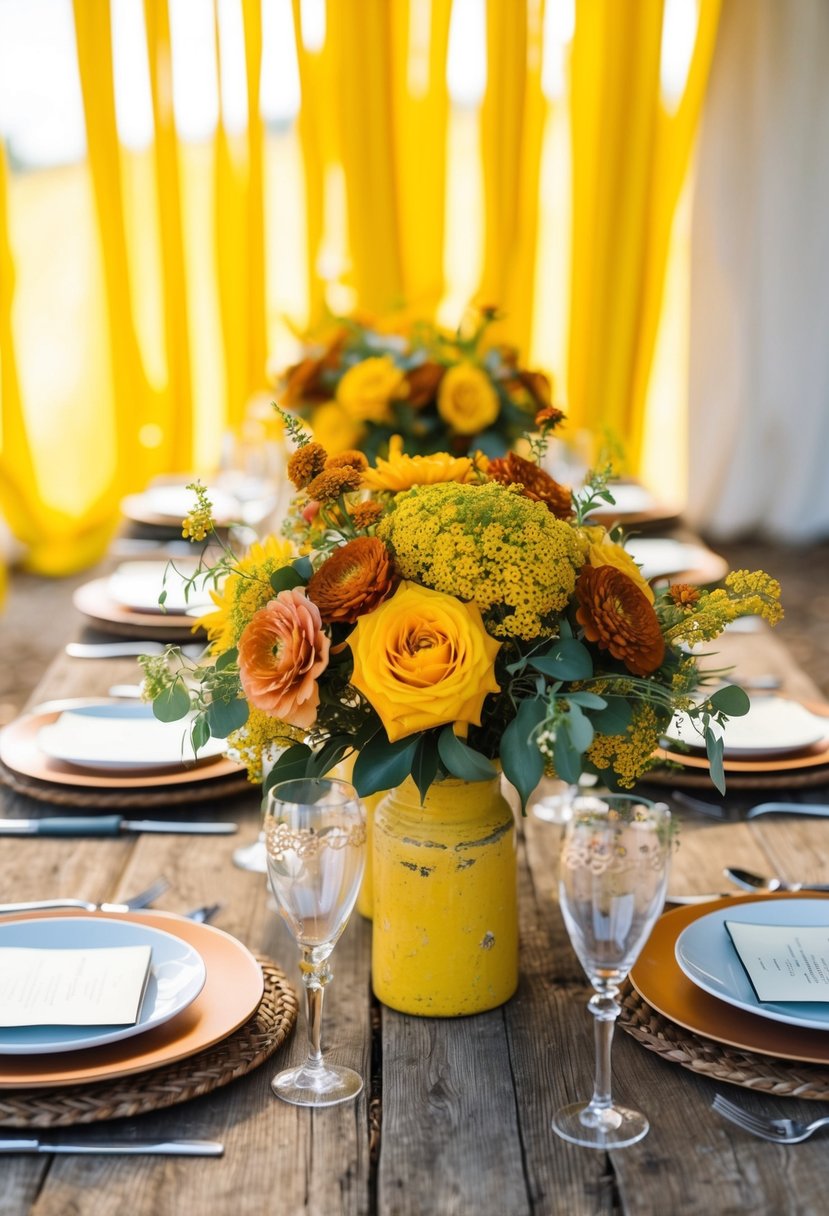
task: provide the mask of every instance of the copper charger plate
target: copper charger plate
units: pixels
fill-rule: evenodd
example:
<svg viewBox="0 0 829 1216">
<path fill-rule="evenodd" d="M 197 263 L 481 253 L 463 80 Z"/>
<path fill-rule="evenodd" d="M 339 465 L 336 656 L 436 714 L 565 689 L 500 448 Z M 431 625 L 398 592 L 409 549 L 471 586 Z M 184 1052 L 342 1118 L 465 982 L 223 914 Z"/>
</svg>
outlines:
<svg viewBox="0 0 829 1216">
<path fill-rule="evenodd" d="M 164 912 L 116 913 L 90 913 L 84 910 L 62 909 L 17 915 L 15 920 L 62 918 L 77 916 L 133 921 L 166 931 L 190 944 L 204 959 L 207 975 L 203 991 L 189 1007 L 167 1023 L 138 1036 L 98 1048 L 35 1056 L 0 1056 L 0 1089 L 47 1088 L 113 1079 L 139 1073 L 189 1057 L 225 1039 L 248 1020 L 261 1000 L 264 988 L 262 970 L 256 959 L 241 942 L 216 927 Z"/>
<path fill-rule="evenodd" d="M 699 988 L 685 975 L 675 958 L 675 947 L 678 936 L 689 924 L 717 909 L 761 902 L 771 903 L 779 899 L 803 898 L 803 892 L 757 896 L 733 897 L 677 908 L 666 913 L 658 920 L 630 975 L 631 984 L 647 1004 L 671 1021 L 692 1032 L 726 1045 L 781 1059 L 816 1064 L 829 1064 L 829 1032 L 797 1027 L 763 1018 L 722 1001 Z M 808 898 L 829 898 L 829 894 L 809 893 Z"/>
<path fill-rule="evenodd" d="M 762 753 L 751 759 L 725 758 L 723 762 L 724 774 L 734 788 L 739 788 L 742 783 L 757 789 L 764 784 L 784 784 L 789 773 L 791 785 L 805 783 L 804 779 L 813 785 L 829 780 L 829 707 L 826 703 L 802 700 L 801 704 L 814 714 L 827 720 L 827 734 L 826 738 L 789 756 L 763 758 Z M 706 755 L 660 748 L 653 755 L 661 762 L 681 766 L 677 768 L 649 771 L 643 781 L 698 784 L 710 781 L 710 768 Z"/>
<path fill-rule="evenodd" d="M 100 628 L 106 631 L 123 635 L 153 638 L 157 635 L 161 641 L 182 641 L 205 635 L 202 630 L 194 629 L 195 618 L 184 614 L 140 611 L 129 608 L 117 602 L 109 592 L 109 579 L 105 577 L 93 580 L 78 587 L 73 594 L 73 605 Z"/>
<path fill-rule="evenodd" d="M 225 757 L 193 762 L 189 767 L 122 770 L 106 773 L 54 760 L 43 753 L 37 743 L 38 732 L 42 727 L 55 721 L 61 710 L 22 715 L 0 731 L 0 762 L 13 773 L 45 783 L 92 789 L 135 791 L 173 785 L 209 783 L 219 779 L 244 775 L 241 767 Z"/>
</svg>

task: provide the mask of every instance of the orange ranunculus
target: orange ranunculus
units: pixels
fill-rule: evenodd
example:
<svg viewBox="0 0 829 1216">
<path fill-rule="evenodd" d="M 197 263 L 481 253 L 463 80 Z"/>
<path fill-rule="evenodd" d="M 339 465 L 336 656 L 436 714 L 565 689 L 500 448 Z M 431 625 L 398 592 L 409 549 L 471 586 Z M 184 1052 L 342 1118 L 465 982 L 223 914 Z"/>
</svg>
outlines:
<svg viewBox="0 0 829 1216">
<path fill-rule="evenodd" d="M 586 542 L 586 562 L 593 567 L 613 566 L 628 575 L 652 605 L 655 597 L 653 590 L 633 558 L 623 547 L 612 540 L 605 528 L 600 525 L 583 526 L 580 531 Z"/>
<path fill-rule="evenodd" d="M 353 623 L 362 615 L 371 611 L 390 595 L 398 581 L 389 551 L 377 537 L 358 537 L 335 549 L 310 579 L 307 589 L 308 597 L 318 606 L 323 623 L 340 622 Z"/>
<path fill-rule="evenodd" d="M 255 613 L 241 635 L 238 647 L 238 659 L 241 684 L 248 702 L 253 706 L 294 726 L 306 729 L 313 725 L 320 700 L 316 679 L 328 664 L 330 641 L 323 631 L 320 611 L 300 587 L 281 592 L 264 607 Z"/>
<path fill-rule="evenodd" d="M 354 657 L 353 685 L 362 693 L 377 712 L 391 742 L 421 731 L 450 723 L 479 724 L 485 696 L 500 690 L 493 669 L 500 644 L 487 634 L 478 607 L 413 583 L 402 582 L 396 593 L 373 612 L 361 617 L 348 641 Z"/>
<path fill-rule="evenodd" d="M 665 644 L 659 622 L 653 607 L 642 592 L 626 574 L 612 565 L 598 566 L 584 565 L 576 582 L 577 620 L 583 626 L 587 640 L 596 644 L 624 663 L 634 675 L 645 676 L 656 670 L 664 660 Z"/>
<path fill-rule="evenodd" d="M 543 502 L 557 519 L 567 520 L 573 513 L 570 488 L 556 481 L 536 464 L 511 452 L 505 457 L 501 457 L 490 461 L 487 470 L 489 477 L 503 485 L 521 484 L 523 496 L 535 501 Z"/>
</svg>

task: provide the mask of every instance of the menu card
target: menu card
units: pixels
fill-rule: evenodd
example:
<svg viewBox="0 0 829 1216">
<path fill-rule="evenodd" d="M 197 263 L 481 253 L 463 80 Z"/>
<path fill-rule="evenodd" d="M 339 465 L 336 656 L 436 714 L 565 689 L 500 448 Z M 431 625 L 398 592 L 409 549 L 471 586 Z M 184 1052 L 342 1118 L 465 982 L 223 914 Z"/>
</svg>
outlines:
<svg viewBox="0 0 829 1216">
<path fill-rule="evenodd" d="M 0 948 L 0 1026 L 13 1027 L 56 1025 L 133 1025 L 137 1022 L 150 971 L 151 945 L 136 945 L 123 947 L 84 949 Z"/>
<path fill-rule="evenodd" d="M 725 925 L 759 1002 L 829 1002 L 829 926 L 779 926 L 726 921 Z"/>
</svg>

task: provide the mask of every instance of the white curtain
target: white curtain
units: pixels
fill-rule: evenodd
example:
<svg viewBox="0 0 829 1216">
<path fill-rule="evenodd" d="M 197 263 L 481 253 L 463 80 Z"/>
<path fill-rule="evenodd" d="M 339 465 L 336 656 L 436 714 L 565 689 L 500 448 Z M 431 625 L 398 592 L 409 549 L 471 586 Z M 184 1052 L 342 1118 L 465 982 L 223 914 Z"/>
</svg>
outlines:
<svg viewBox="0 0 829 1216">
<path fill-rule="evenodd" d="M 689 519 L 710 536 L 723 540 L 753 535 L 781 542 L 806 543 L 829 535 L 829 0 L 725 0 L 699 146 L 692 246 L 689 420 Z"/>
</svg>

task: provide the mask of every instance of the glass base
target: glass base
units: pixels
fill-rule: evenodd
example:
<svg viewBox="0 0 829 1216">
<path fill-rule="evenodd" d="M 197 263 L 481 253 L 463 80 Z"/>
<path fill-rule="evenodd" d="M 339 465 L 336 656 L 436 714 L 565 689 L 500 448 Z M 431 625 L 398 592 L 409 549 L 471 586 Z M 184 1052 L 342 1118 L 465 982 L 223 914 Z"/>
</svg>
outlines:
<svg viewBox="0 0 829 1216">
<path fill-rule="evenodd" d="M 347 1067 L 328 1065 L 312 1068 L 305 1065 L 280 1072 L 271 1080 L 271 1088 L 275 1095 L 283 1100 L 296 1105 L 319 1107 L 334 1105 L 357 1097 L 363 1089 L 363 1079 L 358 1073 Z"/>
<path fill-rule="evenodd" d="M 552 1128 L 561 1138 L 578 1145 L 599 1149 L 621 1148 L 638 1142 L 648 1133 L 649 1125 L 647 1118 L 641 1113 L 624 1107 L 614 1106 L 604 1110 L 593 1112 L 585 1101 L 563 1107 L 555 1115 L 552 1121 Z"/>
<path fill-rule="evenodd" d="M 232 856 L 233 864 L 238 868 L 253 872 L 267 874 L 267 851 L 265 843 L 264 834 L 261 832 L 256 842 L 236 849 Z"/>
</svg>

